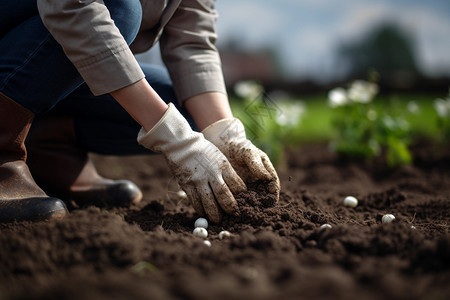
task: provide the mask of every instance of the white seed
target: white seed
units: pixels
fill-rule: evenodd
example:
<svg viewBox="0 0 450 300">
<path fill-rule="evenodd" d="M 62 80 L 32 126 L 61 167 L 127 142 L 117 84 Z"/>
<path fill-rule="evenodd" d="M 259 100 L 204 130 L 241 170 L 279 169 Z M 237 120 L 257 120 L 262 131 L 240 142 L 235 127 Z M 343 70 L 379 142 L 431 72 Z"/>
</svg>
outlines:
<svg viewBox="0 0 450 300">
<path fill-rule="evenodd" d="M 392 222 L 395 218 L 395 216 L 391 214 L 387 214 L 383 216 L 382 219 L 382 223 L 388 223 Z"/>
<path fill-rule="evenodd" d="M 352 207 L 356 207 L 358 205 L 358 201 L 357 198 L 356 198 L 352 196 L 347 196 L 344 200 L 344 202 L 343 202 L 345 206 Z"/>
<path fill-rule="evenodd" d="M 324 230 L 322 229 L 328 229 L 333 227 L 329 224 L 323 224 L 320 226 L 320 229 Z"/>
<path fill-rule="evenodd" d="M 209 247 L 211 247 L 212 244 L 211 243 L 209 240 L 204 240 L 203 243 L 204 244 Z"/>
<path fill-rule="evenodd" d="M 202 238 L 206 238 L 208 235 L 208 233 L 206 229 L 204 228 L 198 227 L 196 228 L 195 228 L 193 232 L 194 236 L 200 237 Z"/>
<path fill-rule="evenodd" d="M 194 226 L 196 228 L 198 228 L 199 227 L 207 229 L 208 227 L 208 221 L 204 218 L 199 218 L 195 221 Z"/>
<path fill-rule="evenodd" d="M 187 194 L 182 190 L 180 190 L 177 192 L 177 196 L 181 198 L 187 198 Z"/>
<path fill-rule="evenodd" d="M 412 229 L 416 229 L 416 227 L 412 225 L 411 228 Z"/>
<path fill-rule="evenodd" d="M 221 231 L 219 234 L 219 239 L 222 239 L 227 238 L 231 236 L 231 233 L 228 231 Z"/>
</svg>

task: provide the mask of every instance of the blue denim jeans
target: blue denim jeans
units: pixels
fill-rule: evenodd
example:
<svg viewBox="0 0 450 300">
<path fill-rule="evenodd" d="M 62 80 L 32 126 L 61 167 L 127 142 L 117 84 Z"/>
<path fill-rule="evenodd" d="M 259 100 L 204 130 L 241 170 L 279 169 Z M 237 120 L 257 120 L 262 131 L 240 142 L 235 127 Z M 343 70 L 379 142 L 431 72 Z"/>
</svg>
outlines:
<svg viewBox="0 0 450 300">
<path fill-rule="evenodd" d="M 117 155 L 143 154 L 151 152 L 138 144 L 136 140 L 140 126 L 110 95 L 94 96 L 90 91 L 75 68 L 65 55 L 61 47 L 53 38 L 43 24 L 38 13 L 35 0 L 0 0 L 0 91 L 33 112 L 37 114 L 36 119 L 47 113 L 52 114 L 69 115 L 74 118 L 75 130 L 78 139 L 88 151 L 104 154 Z M 139 0 L 104 0 L 116 25 L 128 43 L 132 42 L 138 31 L 142 14 Z M 169 76 L 165 68 L 148 65 L 142 65 L 143 70 L 150 84 L 166 102 L 172 102 L 177 103 Z M 179 108 L 185 116 L 189 115 L 184 110 Z M 193 125 L 192 120 L 188 117 L 188 121 Z"/>
<path fill-rule="evenodd" d="M 94 96 L 90 91 L 86 84 L 83 84 L 67 97 L 57 104 L 48 114 L 69 115 L 74 118 L 75 132 L 78 140 L 88 151 L 101 154 L 112 155 L 150 154 L 151 152 L 137 143 L 137 135 L 141 127 L 118 103 L 112 96 L 108 95 Z M 170 77 L 165 67 L 146 64 L 140 64 L 149 83 L 166 103 L 173 102 L 188 121 L 193 129 L 196 129 L 193 121 L 185 109 L 178 106 Z"/>
<path fill-rule="evenodd" d="M 60 101 L 65 98 L 84 82 L 76 69 L 63 52 L 62 48 L 54 39 L 44 26 L 38 13 L 36 0 L 1 0 L 0 5 L 0 91 L 33 112 L 40 113 L 47 111 Z M 115 23 L 128 43 L 132 42 L 137 34 L 142 16 L 142 9 L 139 0 L 104 0 Z"/>
</svg>

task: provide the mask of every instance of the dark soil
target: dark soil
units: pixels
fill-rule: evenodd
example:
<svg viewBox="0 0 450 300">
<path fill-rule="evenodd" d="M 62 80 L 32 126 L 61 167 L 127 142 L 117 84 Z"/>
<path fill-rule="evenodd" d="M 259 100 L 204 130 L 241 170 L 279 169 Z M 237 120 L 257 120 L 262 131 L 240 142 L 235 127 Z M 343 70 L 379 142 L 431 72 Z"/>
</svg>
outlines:
<svg viewBox="0 0 450 300">
<path fill-rule="evenodd" d="M 202 239 L 192 235 L 196 215 L 185 200 L 177 195 L 178 188 L 160 156 L 118 157 L 93 157 L 101 173 L 111 178 L 126 178 L 135 181 L 144 191 L 144 202 L 130 209 L 85 208 L 72 211 L 66 220 L 38 224 L 24 223 L 0 225 L 0 299 L 301 299 L 450 299 L 450 240 L 449 236 L 450 206 L 450 153 L 419 145 L 413 149 L 416 156 L 414 165 L 392 170 L 376 165 L 339 160 L 322 145 L 310 145 L 288 153 L 286 166 L 279 170 L 282 190 L 279 203 L 272 207 L 270 197 L 258 193 L 255 189 L 265 189 L 260 185 L 237 197 L 241 208 L 239 214 L 225 217 L 222 223 L 208 228 L 211 247 L 204 245 Z M 344 207 L 342 201 L 349 194 L 360 199 L 357 208 Z M 386 213 L 394 214 L 396 218 L 391 224 L 381 224 L 381 218 Z M 220 240 L 217 234 L 223 230 L 231 231 L 232 237 Z M 332 225 L 332 229 L 319 229 L 324 222 Z"/>
</svg>

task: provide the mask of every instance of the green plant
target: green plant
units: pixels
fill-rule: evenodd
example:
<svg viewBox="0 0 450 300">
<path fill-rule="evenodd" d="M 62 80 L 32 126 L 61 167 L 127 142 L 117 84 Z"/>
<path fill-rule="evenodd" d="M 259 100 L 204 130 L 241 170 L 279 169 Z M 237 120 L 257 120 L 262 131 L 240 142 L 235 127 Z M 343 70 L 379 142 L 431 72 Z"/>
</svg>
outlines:
<svg viewBox="0 0 450 300">
<path fill-rule="evenodd" d="M 143 275 L 145 272 L 156 273 L 158 270 L 154 265 L 148 262 L 144 261 L 140 261 L 131 267 L 131 271 L 132 271 L 141 275 Z"/>
<path fill-rule="evenodd" d="M 269 156 L 274 165 L 279 165 L 283 159 L 283 154 L 285 146 L 295 144 L 297 140 L 296 130 L 305 111 L 305 106 L 302 101 L 296 100 L 279 99 L 279 97 L 267 95 L 261 85 L 254 81 L 243 81 L 236 84 L 234 90 L 236 95 L 240 97 L 240 105 L 233 105 L 233 112 L 243 123 L 246 129 L 247 136 L 252 142 Z"/>
<path fill-rule="evenodd" d="M 330 91 L 328 97 L 328 104 L 336 111 L 334 115 L 333 124 L 336 131 L 336 136 L 332 143 L 332 149 L 343 156 L 364 158 L 370 160 L 380 156 L 384 157 L 388 166 L 393 167 L 410 163 L 412 159 L 409 149 L 410 141 L 410 127 L 404 116 L 404 112 L 399 110 L 394 107 L 377 109 L 372 101 L 378 92 L 378 87 L 376 83 L 362 80 L 355 80 L 347 90 L 342 88 L 336 88 Z"/>
<path fill-rule="evenodd" d="M 434 101 L 434 107 L 438 115 L 437 120 L 437 125 L 439 137 L 439 141 L 443 144 L 450 140 L 450 89 L 449 94 L 445 99 L 439 98 Z"/>
</svg>

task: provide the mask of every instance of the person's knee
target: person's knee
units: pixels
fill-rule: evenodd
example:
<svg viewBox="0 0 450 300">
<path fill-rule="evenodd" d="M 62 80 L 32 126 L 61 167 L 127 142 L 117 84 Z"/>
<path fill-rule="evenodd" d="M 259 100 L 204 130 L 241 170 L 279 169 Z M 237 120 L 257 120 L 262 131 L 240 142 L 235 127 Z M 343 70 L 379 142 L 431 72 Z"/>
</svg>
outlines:
<svg viewBox="0 0 450 300">
<path fill-rule="evenodd" d="M 107 6 L 113 20 L 116 25 L 129 45 L 133 41 L 137 34 L 140 27 L 142 16 L 142 8 L 139 0 L 104 0 L 105 5 Z"/>
</svg>

